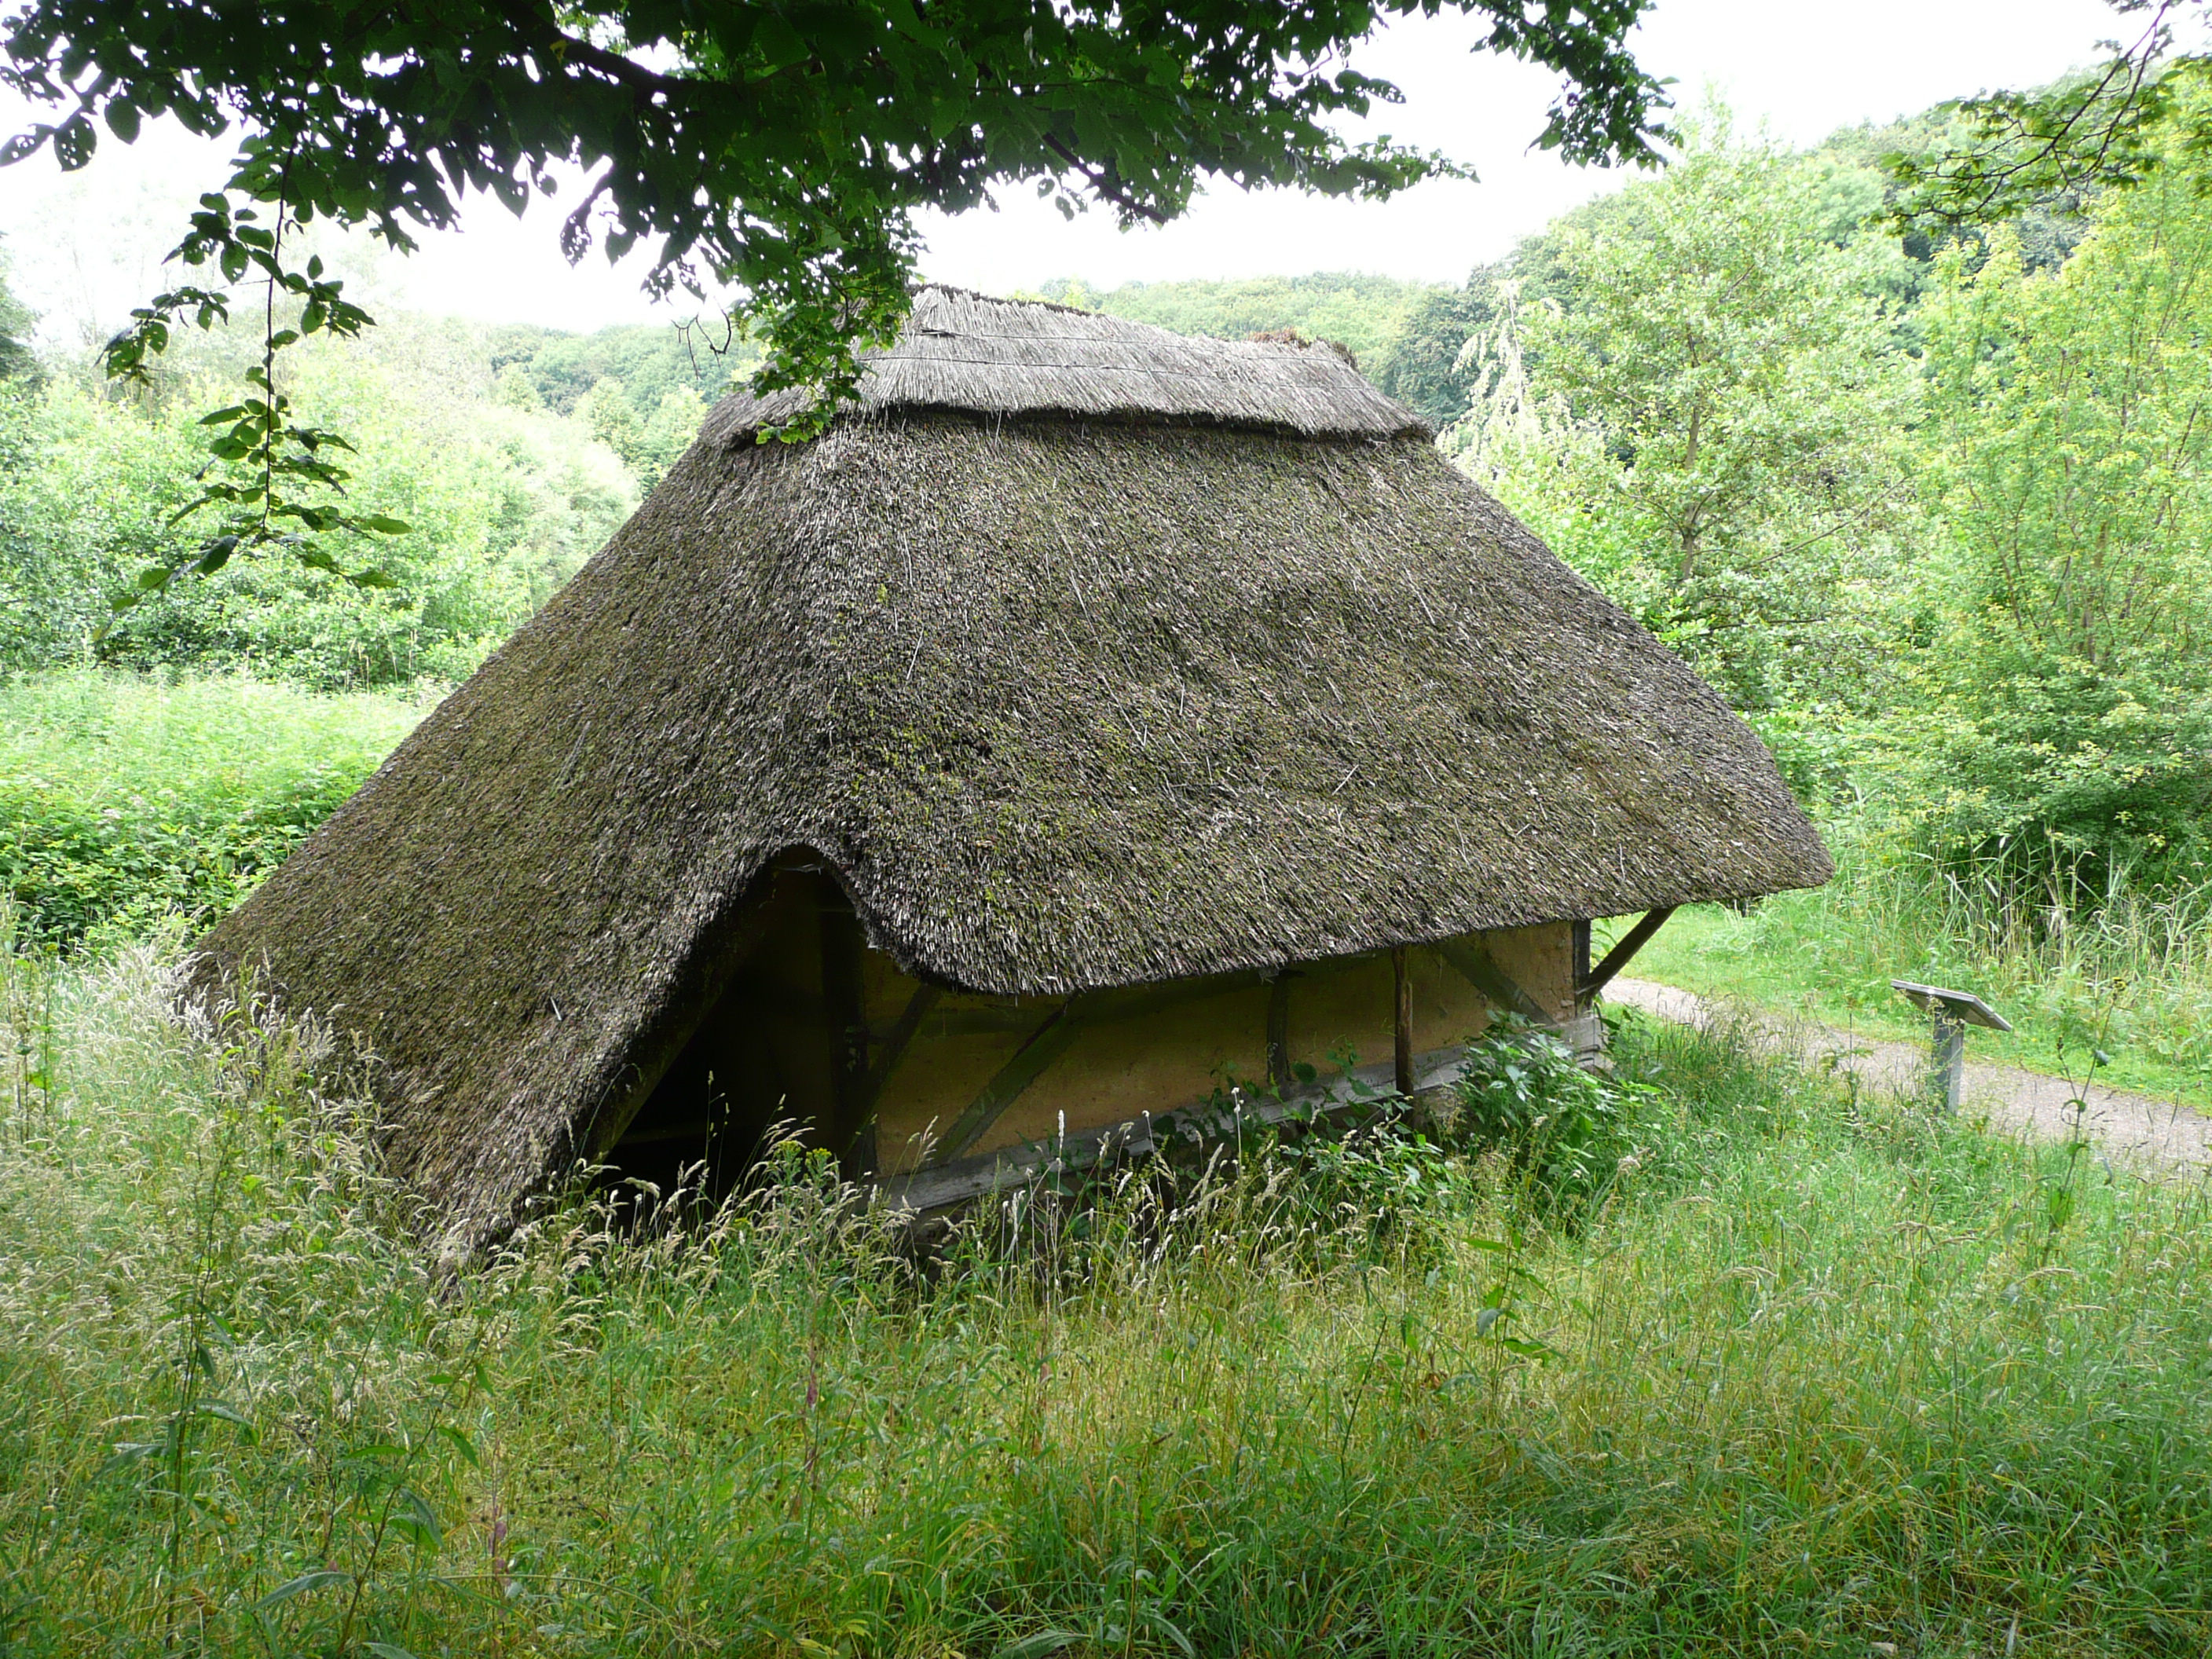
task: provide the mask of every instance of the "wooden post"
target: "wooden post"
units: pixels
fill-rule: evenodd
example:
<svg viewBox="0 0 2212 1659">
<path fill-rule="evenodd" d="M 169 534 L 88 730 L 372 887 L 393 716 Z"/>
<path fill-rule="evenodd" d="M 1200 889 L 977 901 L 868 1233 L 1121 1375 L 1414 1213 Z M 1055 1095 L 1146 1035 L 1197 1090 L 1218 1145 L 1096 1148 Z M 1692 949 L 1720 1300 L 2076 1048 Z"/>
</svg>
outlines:
<svg viewBox="0 0 2212 1659">
<path fill-rule="evenodd" d="M 863 998 L 863 939 L 858 918 L 834 881 L 824 875 L 820 912 L 820 962 L 824 1018 L 829 1044 L 834 1121 L 821 1127 L 830 1145 L 838 1154 L 842 1174 L 849 1181 L 865 1181 L 874 1176 L 878 1166 L 875 1122 L 868 1092 L 869 1075 L 867 1033 Z"/>
<path fill-rule="evenodd" d="M 1934 1017 L 1930 1088 L 1947 1112 L 1956 1113 L 1961 1103 L 1963 1083 L 1963 1061 L 1966 1025 L 1939 1011 Z"/>
<path fill-rule="evenodd" d="M 1268 1082 L 1279 1091 L 1290 1088 L 1292 1079 L 1288 1054 L 1290 970 L 1285 969 L 1270 982 L 1266 1021 L 1266 1056 Z"/>
<path fill-rule="evenodd" d="M 1407 950 L 1403 947 L 1395 947 L 1391 953 L 1395 986 L 1394 1049 L 1395 1088 L 1401 1096 L 1410 1098 L 1414 1091 L 1411 980 Z"/>
</svg>

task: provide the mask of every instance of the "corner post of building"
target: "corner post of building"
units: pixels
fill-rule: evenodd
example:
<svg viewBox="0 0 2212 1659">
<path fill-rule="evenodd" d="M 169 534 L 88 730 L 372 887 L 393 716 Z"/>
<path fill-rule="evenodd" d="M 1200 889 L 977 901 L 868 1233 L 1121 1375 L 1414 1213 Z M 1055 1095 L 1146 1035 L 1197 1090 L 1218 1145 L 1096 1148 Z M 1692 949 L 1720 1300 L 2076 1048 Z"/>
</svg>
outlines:
<svg viewBox="0 0 2212 1659">
<path fill-rule="evenodd" d="M 1414 1091 L 1411 975 L 1407 950 L 1400 945 L 1390 951 L 1394 978 L 1394 1041 L 1395 1085 L 1400 1096 L 1410 1098 Z"/>
</svg>

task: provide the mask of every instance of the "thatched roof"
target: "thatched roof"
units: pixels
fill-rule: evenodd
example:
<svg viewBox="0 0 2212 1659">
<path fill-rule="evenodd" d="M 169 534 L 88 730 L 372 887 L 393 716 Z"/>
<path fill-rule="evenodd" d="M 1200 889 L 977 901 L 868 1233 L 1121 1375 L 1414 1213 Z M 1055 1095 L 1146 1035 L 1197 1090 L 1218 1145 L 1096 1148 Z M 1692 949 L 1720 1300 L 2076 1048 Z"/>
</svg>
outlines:
<svg viewBox="0 0 2212 1659">
<path fill-rule="evenodd" d="M 621 1126 L 712 988 L 767 862 L 793 846 L 817 850 L 839 874 L 874 945 L 927 980 L 994 994 L 1047 994 L 1283 964 L 1471 932 L 1817 884 L 1830 862 L 1755 737 L 1701 681 L 1454 469 L 1331 352 L 1284 346 L 1200 350 L 1221 377 L 1142 376 L 1128 405 L 1103 407 L 1108 343 L 1179 362 L 1192 342 L 1058 310 L 926 295 L 916 328 L 956 315 L 976 331 L 944 348 L 959 375 L 879 368 L 865 408 L 810 443 L 756 442 L 759 410 L 734 398 L 608 548 L 425 722 L 255 896 L 204 939 L 198 986 L 258 963 L 291 1004 L 365 1032 L 385 1061 L 392 1154 L 467 1242 L 501 1225 L 523 1193 Z M 1021 364 L 1012 391 L 982 371 L 995 352 Z M 1046 339 L 1075 368 L 1046 373 Z"/>
<path fill-rule="evenodd" d="M 1339 349 L 1323 343 L 1303 348 L 1265 341 L 1232 342 L 1176 335 L 1156 327 L 1050 304 L 1010 302 L 934 286 L 921 291 L 903 336 L 889 349 L 866 355 L 857 413 L 920 409 L 955 410 L 997 417 L 1164 421 L 1318 436 L 1383 438 L 1431 435 L 1429 424 L 1350 371 Z M 711 430 L 737 440 L 789 420 L 811 404 L 811 394 L 794 388 L 760 400 L 741 392 L 718 406 Z"/>
</svg>

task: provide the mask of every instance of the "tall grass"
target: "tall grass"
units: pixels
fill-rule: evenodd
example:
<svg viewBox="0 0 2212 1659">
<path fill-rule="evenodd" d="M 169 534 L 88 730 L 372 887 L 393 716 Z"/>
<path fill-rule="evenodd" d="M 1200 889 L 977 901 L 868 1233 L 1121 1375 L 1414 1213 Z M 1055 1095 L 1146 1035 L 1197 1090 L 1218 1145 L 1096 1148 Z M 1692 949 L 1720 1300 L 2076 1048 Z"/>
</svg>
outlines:
<svg viewBox="0 0 2212 1659">
<path fill-rule="evenodd" d="M 201 923 L 234 904 L 358 786 L 428 709 L 429 693 L 321 695 L 240 674 L 168 678 L 88 669 L 49 671 L 0 682 L 0 885 L 13 899 L 26 929 L 56 943 L 144 932 L 173 914 Z"/>
<path fill-rule="evenodd" d="M 2026 890 L 1995 869 L 1948 870 L 1905 852 L 1849 819 L 1824 826 L 1838 860 L 1837 878 L 1820 890 L 1775 896 L 1746 915 L 1711 908 L 1670 922 L 1632 969 L 1698 988 L 1725 989 L 1756 1002 L 1799 1004 L 1819 1014 L 1917 1028 L 1918 1019 L 1890 988 L 1893 976 L 1958 985 L 1983 994 L 2021 1030 L 2008 1043 L 1978 1036 L 1978 1048 L 2045 1070 L 2075 1070 L 2098 1048 L 2115 1056 L 2110 1079 L 2212 1104 L 2212 878 L 2156 889 L 2137 884 L 2123 869 L 2093 904 L 2074 893 Z"/>
<path fill-rule="evenodd" d="M 0 1157 L 0 1641 L 25 1654 L 935 1654 L 1632 1653 L 2201 1654 L 2212 1634 L 2212 1237 L 2197 1188 L 2139 1184 L 2072 1148 L 2009 1145 L 1782 1070 L 1727 1040 L 1632 1026 L 1620 1036 L 1626 1152 L 1565 1223 L 1508 1151 L 1462 1157 L 1400 1134 L 1269 1150 L 1170 1182 L 1135 1172 L 1080 1204 L 1022 1200 L 954 1234 L 927 1263 L 799 1153 L 743 1202 L 685 1224 L 612 1226 L 602 1204 L 555 1203 L 482 1268 L 441 1284 L 405 1242 L 409 1211 L 363 1154 L 340 1052 L 254 1017 L 188 1035 L 164 1018 L 161 961 L 141 949 L 72 965 L 9 957 L 9 1067 Z"/>
</svg>

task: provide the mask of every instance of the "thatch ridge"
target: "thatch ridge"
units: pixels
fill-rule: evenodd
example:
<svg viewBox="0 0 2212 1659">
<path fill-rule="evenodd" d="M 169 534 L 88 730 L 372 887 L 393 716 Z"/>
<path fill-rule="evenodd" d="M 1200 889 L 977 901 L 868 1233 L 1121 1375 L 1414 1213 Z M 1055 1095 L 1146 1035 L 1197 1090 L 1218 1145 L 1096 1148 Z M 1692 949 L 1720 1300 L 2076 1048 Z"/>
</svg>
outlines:
<svg viewBox="0 0 2212 1659">
<path fill-rule="evenodd" d="M 1703 683 L 1419 440 L 1297 439 L 1238 429 L 878 414 L 805 444 L 737 447 L 703 437 L 600 556 L 426 721 L 256 895 L 203 940 L 194 984 L 209 995 L 252 964 L 292 1004 L 363 1031 L 385 1061 L 394 1165 L 443 1208 L 454 1243 L 504 1225 L 521 1196 L 623 1119 L 742 936 L 747 892 L 780 852 L 810 847 L 832 865 L 875 945 L 924 978 L 989 994 L 1036 994 L 1264 968 L 1468 933 L 1816 884 L 1831 866 L 1757 738 Z"/>
<path fill-rule="evenodd" d="M 998 300 L 953 288 L 929 287 L 919 291 L 905 333 L 892 348 L 864 353 L 858 415 L 957 411 L 1006 419 L 1050 418 L 1147 422 L 1173 422 L 1321 437 L 1386 438 L 1431 434 L 1432 427 L 1376 390 L 1334 349 L 1263 341 L 1234 342 L 1180 335 L 1151 325 L 1066 307 Z M 748 443 L 810 408 L 814 394 L 796 387 L 760 398 L 742 392 L 716 407 L 705 431 L 725 443 Z"/>
</svg>

